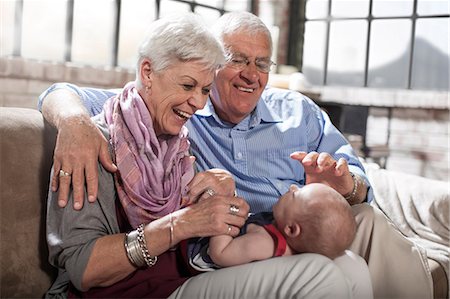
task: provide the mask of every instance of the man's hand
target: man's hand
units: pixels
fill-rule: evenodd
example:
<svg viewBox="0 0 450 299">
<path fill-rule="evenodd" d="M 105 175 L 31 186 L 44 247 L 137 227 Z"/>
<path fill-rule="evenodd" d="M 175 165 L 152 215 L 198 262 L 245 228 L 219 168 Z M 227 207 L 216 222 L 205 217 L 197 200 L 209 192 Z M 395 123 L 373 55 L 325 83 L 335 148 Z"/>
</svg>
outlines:
<svg viewBox="0 0 450 299">
<path fill-rule="evenodd" d="M 322 153 L 312 152 L 308 153 L 304 152 L 295 152 L 290 155 L 290 157 L 298 161 L 304 166 L 306 177 L 306 184 L 315 183 L 323 183 L 328 185 L 333 188 L 338 192 L 343 195 L 350 193 L 353 189 L 354 183 L 348 167 L 347 161 L 343 158 L 341 158 L 337 161 L 333 159 L 331 155 L 327 153 Z"/>
<path fill-rule="evenodd" d="M 86 180 L 88 199 L 91 203 L 97 199 L 98 183 L 98 169 L 97 162 L 100 161 L 107 171 L 114 172 L 118 169 L 113 163 L 110 155 L 108 151 L 108 144 L 103 135 L 87 115 L 76 115 L 64 119 L 64 121 L 60 121 L 58 127 L 58 133 L 54 155 L 54 174 L 51 183 L 52 191 L 56 192 L 59 188 L 58 203 L 60 207 L 66 206 L 70 189 L 70 184 L 73 184 L 74 209 L 78 210 L 82 208 L 84 200 L 85 191 L 84 190 Z M 69 175 L 59 175 L 61 169 Z"/>
</svg>

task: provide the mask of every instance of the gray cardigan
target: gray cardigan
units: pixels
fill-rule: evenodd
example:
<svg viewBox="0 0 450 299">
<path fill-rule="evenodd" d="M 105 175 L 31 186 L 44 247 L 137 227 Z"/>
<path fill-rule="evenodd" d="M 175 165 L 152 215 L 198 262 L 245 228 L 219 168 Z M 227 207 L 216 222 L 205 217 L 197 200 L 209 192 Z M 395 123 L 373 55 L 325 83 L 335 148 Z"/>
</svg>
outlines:
<svg viewBox="0 0 450 299">
<path fill-rule="evenodd" d="M 116 216 L 115 203 L 117 195 L 114 184 L 114 179 L 113 175 L 103 168 L 99 162 L 98 166 L 99 176 L 98 195 L 97 200 L 93 203 L 88 203 L 86 191 L 83 208 L 79 211 L 73 209 L 73 194 L 70 190 L 68 205 L 64 208 L 60 208 L 57 203 L 58 193 L 50 190 L 48 195 L 46 228 L 47 230 L 47 240 L 49 248 L 49 262 L 58 269 L 58 277 L 46 295 L 46 297 L 67 297 L 67 287 L 70 280 L 77 289 L 81 289 L 82 277 L 86 267 L 94 245 L 97 239 L 104 236 L 119 233 L 119 228 Z M 109 133 L 105 121 L 103 112 L 93 118 L 96 124 L 105 136 L 109 141 Z"/>
</svg>

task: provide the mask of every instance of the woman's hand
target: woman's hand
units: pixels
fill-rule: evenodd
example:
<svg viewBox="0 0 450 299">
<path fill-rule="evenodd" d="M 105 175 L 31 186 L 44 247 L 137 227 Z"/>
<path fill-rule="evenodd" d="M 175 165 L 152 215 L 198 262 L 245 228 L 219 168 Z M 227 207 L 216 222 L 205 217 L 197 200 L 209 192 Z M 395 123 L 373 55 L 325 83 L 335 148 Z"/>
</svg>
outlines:
<svg viewBox="0 0 450 299">
<path fill-rule="evenodd" d="M 200 200 L 205 199 L 214 195 L 234 196 L 235 190 L 235 184 L 234 180 L 232 176 L 228 171 L 221 169 L 211 169 L 206 171 L 198 173 L 195 176 L 188 185 L 189 192 L 187 198 L 182 198 L 182 206 L 187 206 L 194 203 L 198 202 Z"/>
<path fill-rule="evenodd" d="M 67 203 L 71 184 L 73 184 L 74 209 L 78 210 L 82 208 L 84 200 L 85 189 L 85 181 L 87 188 L 88 199 L 91 203 L 96 200 L 98 188 L 98 160 L 109 172 L 115 172 L 117 169 L 113 163 L 110 155 L 108 151 L 108 143 L 103 135 L 88 116 L 82 115 L 68 117 L 63 121 L 59 122 L 58 129 L 58 133 L 54 155 L 54 173 L 51 183 L 52 191 L 56 192 L 59 188 L 58 201 L 59 207 L 64 207 Z M 61 170 L 69 175 L 59 176 L 60 170 Z"/>
<path fill-rule="evenodd" d="M 179 210 L 173 213 L 174 225 L 174 240 L 178 242 L 184 239 L 195 237 L 201 237 L 228 234 L 235 237 L 239 232 L 239 228 L 243 226 L 247 218 L 249 210 L 249 206 L 243 198 L 230 196 L 213 195 L 210 200 L 201 200 L 185 208 Z"/>
</svg>

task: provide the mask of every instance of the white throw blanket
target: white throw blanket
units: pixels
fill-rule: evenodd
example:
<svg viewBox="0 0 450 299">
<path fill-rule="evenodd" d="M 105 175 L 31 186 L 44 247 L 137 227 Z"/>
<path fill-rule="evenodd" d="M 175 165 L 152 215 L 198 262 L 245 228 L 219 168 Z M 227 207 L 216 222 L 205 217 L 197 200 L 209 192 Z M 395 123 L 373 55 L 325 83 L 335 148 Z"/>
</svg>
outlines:
<svg viewBox="0 0 450 299">
<path fill-rule="evenodd" d="M 438 262 L 444 269 L 449 278 L 450 226 L 450 198 L 449 185 L 444 182 L 425 178 L 413 175 L 380 169 L 369 166 L 366 170 L 374 191 L 375 199 L 372 204 L 380 209 L 409 240 L 425 250 L 428 257 Z"/>
</svg>

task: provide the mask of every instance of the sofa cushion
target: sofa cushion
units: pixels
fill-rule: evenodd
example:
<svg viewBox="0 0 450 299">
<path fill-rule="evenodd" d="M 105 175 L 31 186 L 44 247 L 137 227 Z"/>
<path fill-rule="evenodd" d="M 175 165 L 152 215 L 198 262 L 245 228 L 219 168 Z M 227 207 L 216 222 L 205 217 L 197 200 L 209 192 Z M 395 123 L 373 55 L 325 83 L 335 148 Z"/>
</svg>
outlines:
<svg viewBox="0 0 450 299">
<path fill-rule="evenodd" d="M 49 265 L 47 247 L 45 236 L 45 220 L 46 200 L 56 132 L 49 124 L 45 123 L 41 114 L 36 110 L 20 108 L 8 108 L 0 107 L 0 147 L 1 169 L 0 173 L 1 241 L 1 287 L 1 298 L 20 297 L 41 297 L 49 287 L 54 276 L 54 269 Z"/>
</svg>

